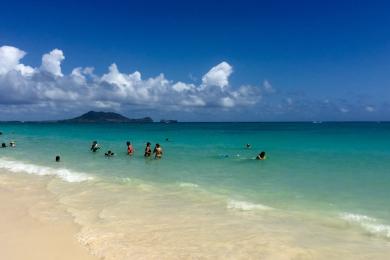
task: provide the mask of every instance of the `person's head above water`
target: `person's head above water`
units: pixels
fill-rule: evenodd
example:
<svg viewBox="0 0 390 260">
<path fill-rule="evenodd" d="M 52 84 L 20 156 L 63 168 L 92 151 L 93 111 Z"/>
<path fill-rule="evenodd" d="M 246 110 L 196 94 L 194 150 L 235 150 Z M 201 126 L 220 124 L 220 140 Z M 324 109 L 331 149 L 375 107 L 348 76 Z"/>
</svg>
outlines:
<svg viewBox="0 0 390 260">
<path fill-rule="evenodd" d="M 128 140 L 126 143 L 127 146 L 131 145 L 131 144 Z"/>
<path fill-rule="evenodd" d="M 105 154 L 105 156 L 112 156 L 115 154 L 110 150 L 108 150 Z"/>
<path fill-rule="evenodd" d="M 257 159 L 262 160 L 264 160 L 266 158 L 266 154 L 263 150 L 262 153 L 261 151 L 257 157 Z"/>
<path fill-rule="evenodd" d="M 149 142 L 147 142 L 146 146 L 151 146 L 151 143 Z"/>
<path fill-rule="evenodd" d="M 160 144 L 157 143 L 156 146 L 156 148 L 160 148 Z"/>
</svg>

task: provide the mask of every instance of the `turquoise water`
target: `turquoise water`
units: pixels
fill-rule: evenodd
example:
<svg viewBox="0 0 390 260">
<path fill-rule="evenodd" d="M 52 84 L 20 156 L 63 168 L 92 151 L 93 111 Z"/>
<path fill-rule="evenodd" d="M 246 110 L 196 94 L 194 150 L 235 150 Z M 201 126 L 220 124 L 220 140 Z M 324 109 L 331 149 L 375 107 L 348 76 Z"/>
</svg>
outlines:
<svg viewBox="0 0 390 260">
<path fill-rule="evenodd" d="M 4 132 L 0 137 L 0 142 L 16 141 L 17 148 L 0 149 L 0 168 L 16 171 L 26 165 L 54 169 L 67 169 L 74 178 L 64 180 L 81 181 L 89 177 L 111 183 L 116 183 L 128 179 L 132 179 L 162 187 L 196 187 L 233 202 L 234 207 L 240 207 L 245 210 L 261 205 L 280 210 L 324 217 L 343 219 L 372 234 L 376 234 L 385 239 L 390 238 L 390 123 L 217 123 L 133 124 L 0 124 L 0 131 Z M 147 141 L 161 144 L 164 151 L 163 159 L 158 160 L 143 158 L 143 149 Z M 98 153 L 90 153 L 89 148 L 92 140 L 97 140 L 103 148 Z M 135 148 L 135 155 L 131 157 L 127 156 L 125 142 L 130 140 Z M 253 160 L 260 151 L 266 151 L 268 160 L 262 161 Z M 112 158 L 104 158 L 104 152 L 110 149 L 117 154 Z M 57 154 L 61 154 L 61 163 L 55 163 L 54 159 Z M 35 168 L 29 172 L 39 174 L 39 168 Z M 251 149 L 244 148 L 247 143 L 252 145 Z"/>
</svg>

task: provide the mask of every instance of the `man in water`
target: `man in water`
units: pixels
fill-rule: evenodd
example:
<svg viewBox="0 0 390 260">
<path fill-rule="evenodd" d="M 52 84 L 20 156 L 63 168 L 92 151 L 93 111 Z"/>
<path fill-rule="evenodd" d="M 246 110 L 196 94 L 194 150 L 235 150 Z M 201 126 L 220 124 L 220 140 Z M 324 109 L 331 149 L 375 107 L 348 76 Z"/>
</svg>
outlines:
<svg viewBox="0 0 390 260">
<path fill-rule="evenodd" d="M 158 144 L 156 144 L 156 145 L 153 152 L 155 154 L 155 158 L 157 159 L 161 159 L 163 152 L 163 151 L 160 145 Z"/>
<path fill-rule="evenodd" d="M 100 149 L 100 147 L 97 142 L 98 141 L 94 141 L 91 146 L 90 150 L 93 152 L 95 152 Z"/>
<path fill-rule="evenodd" d="M 150 157 L 152 152 L 151 149 L 151 143 L 149 142 L 147 142 L 144 153 L 144 157 Z"/>
<path fill-rule="evenodd" d="M 16 145 L 15 141 L 11 141 L 10 143 L 10 147 L 16 147 Z"/>
<path fill-rule="evenodd" d="M 128 140 L 126 144 L 127 144 L 127 151 L 128 155 L 131 155 L 129 156 L 133 155 L 134 151 L 134 149 L 132 145 Z"/>
<path fill-rule="evenodd" d="M 263 151 L 257 155 L 256 159 L 259 160 L 265 160 L 266 159 L 266 155 L 264 151 Z"/>
</svg>

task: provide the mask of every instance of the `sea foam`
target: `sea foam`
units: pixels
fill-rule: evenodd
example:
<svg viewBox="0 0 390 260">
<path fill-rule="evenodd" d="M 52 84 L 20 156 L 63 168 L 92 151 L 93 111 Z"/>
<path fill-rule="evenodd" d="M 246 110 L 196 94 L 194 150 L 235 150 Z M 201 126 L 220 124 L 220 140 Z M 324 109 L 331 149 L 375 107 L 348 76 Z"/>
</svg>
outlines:
<svg viewBox="0 0 390 260">
<path fill-rule="evenodd" d="M 390 226 L 380 223 L 377 219 L 368 216 L 350 213 L 342 213 L 341 215 L 340 213 L 340 218 L 348 222 L 349 223 L 358 225 L 366 231 L 371 234 L 381 236 L 388 238 L 390 238 Z"/>
<path fill-rule="evenodd" d="M 94 179 L 87 174 L 82 172 L 78 172 L 62 168 L 57 169 L 23 162 L 0 158 L 0 169 L 4 169 L 11 172 L 20 172 L 37 175 L 44 176 L 56 176 L 68 182 L 80 182 L 89 180 Z"/>
<path fill-rule="evenodd" d="M 183 188 L 196 188 L 200 187 L 198 185 L 193 183 L 183 182 L 184 183 L 179 183 L 179 186 Z"/>
<path fill-rule="evenodd" d="M 255 204 L 250 202 L 233 200 L 229 200 L 227 204 L 227 208 L 230 209 L 236 209 L 244 211 L 261 210 L 270 210 L 273 208 L 260 204 Z"/>
</svg>

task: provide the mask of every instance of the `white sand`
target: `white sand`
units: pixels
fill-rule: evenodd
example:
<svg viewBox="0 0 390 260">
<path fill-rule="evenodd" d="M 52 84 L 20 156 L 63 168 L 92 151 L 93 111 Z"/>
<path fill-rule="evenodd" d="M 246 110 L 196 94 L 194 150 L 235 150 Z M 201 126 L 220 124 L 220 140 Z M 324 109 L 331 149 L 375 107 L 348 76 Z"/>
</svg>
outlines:
<svg viewBox="0 0 390 260">
<path fill-rule="evenodd" d="M 50 213 L 46 211 L 40 213 L 40 205 L 45 204 L 45 208 L 52 203 L 52 208 L 57 211 L 62 210 L 55 207 L 55 197 L 45 190 L 45 182 L 44 178 L 37 181 L 37 177 L 24 175 L 19 177 L 13 173 L 12 177 L 0 173 L 0 259 L 14 260 L 23 259 L 35 260 L 71 259 L 75 260 L 82 259 L 97 259 L 88 253 L 87 248 L 82 247 L 78 242 L 75 235 L 78 231 L 78 226 L 73 223 L 71 218 L 66 212 L 62 212 L 61 219 L 50 219 Z M 15 178 L 19 180 L 16 183 Z M 45 220 L 43 222 L 42 215 Z"/>
</svg>

